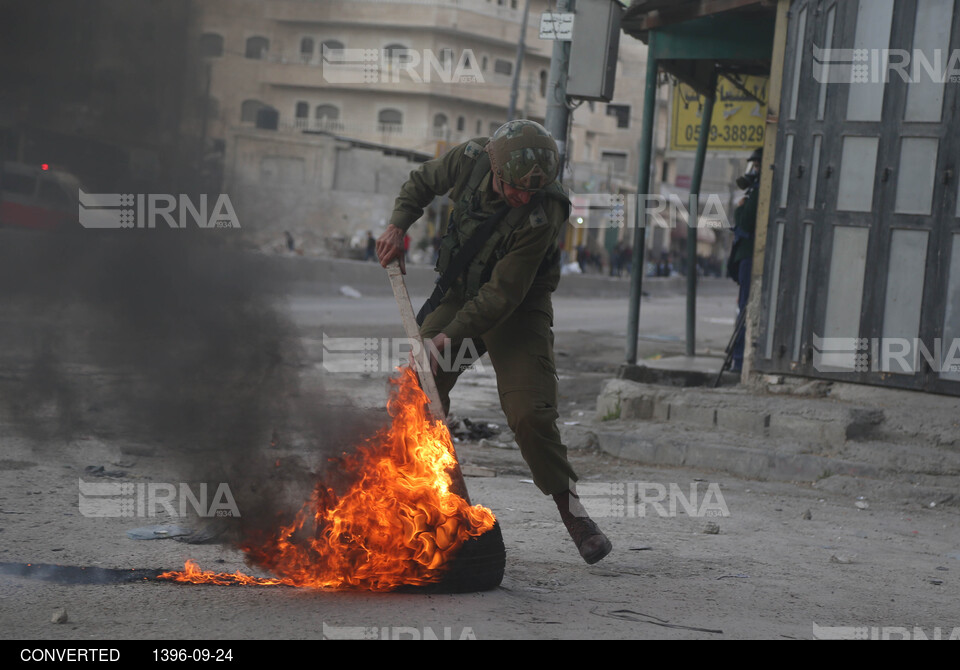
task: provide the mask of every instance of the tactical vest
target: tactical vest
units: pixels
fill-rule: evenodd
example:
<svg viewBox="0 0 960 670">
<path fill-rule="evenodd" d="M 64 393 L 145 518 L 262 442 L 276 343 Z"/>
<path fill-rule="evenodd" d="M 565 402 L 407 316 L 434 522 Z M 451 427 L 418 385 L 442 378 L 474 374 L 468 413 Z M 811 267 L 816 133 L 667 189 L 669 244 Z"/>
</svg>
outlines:
<svg viewBox="0 0 960 670">
<path fill-rule="evenodd" d="M 542 196 L 533 198 L 526 206 L 511 209 L 495 226 L 491 235 L 466 268 L 461 283 L 455 283 L 453 287 L 467 301 L 479 293 L 480 287 L 490 279 L 495 265 L 506 253 L 503 244 L 510 233 L 529 219 L 533 226 L 549 224 L 543 203 L 547 197 L 563 202 L 569 214 L 570 202 L 560 186 L 555 182 L 541 191 Z M 461 178 L 467 180 L 451 212 L 446 233 L 441 242 L 436 270 L 442 275 L 459 250 L 489 215 L 480 211 L 480 184 L 491 171 L 489 155 L 483 148 L 489 140 L 470 142 L 464 153 L 465 159 L 471 162 Z M 547 271 L 552 264 L 559 262 L 559 251 L 555 245 L 545 256 L 537 274 Z M 460 187 L 462 181 L 455 186 Z"/>
</svg>

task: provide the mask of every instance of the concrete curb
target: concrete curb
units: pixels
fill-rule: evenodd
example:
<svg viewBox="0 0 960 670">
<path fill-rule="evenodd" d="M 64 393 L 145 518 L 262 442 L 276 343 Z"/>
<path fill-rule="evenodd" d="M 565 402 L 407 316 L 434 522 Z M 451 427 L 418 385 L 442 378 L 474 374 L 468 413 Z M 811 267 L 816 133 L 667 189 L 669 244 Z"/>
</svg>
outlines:
<svg viewBox="0 0 960 670">
<path fill-rule="evenodd" d="M 674 429 L 661 426 L 651 432 L 651 425 L 619 431 L 597 430 L 595 434 L 602 450 L 616 457 L 648 464 L 671 467 L 690 467 L 727 472 L 750 479 L 772 481 L 791 481 L 814 482 L 832 475 L 875 478 L 883 477 L 884 469 L 870 464 L 825 457 L 784 448 L 757 448 L 730 444 L 737 438 L 729 435 L 711 435 L 709 443 L 702 440 L 702 435 L 693 435 L 684 431 L 669 438 L 663 433 Z"/>
<path fill-rule="evenodd" d="M 883 407 L 851 403 L 823 397 L 796 397 L 784 394 L 769 395 L 740 387 L 719 389 L 665 387 L 612 378 L 604 386 L 598 400 L 595 419 L 582 429 L 594 431 L 600 449 L 614 456 L 657 466 L 686 466 L 723 471 L 750 479 L 813 482 L 848 479 L 898 481 L 916 497 L 945 501 L 954 499 L 960 479 L 960 455 L 949 440 L 942 444 L 935 439 L 917 442 L 914 423 L 905 428 L 901 420 L 889 420 Z M 942 422 L 931 427 L 931 436 L 941 436 Z"/>
</svg>

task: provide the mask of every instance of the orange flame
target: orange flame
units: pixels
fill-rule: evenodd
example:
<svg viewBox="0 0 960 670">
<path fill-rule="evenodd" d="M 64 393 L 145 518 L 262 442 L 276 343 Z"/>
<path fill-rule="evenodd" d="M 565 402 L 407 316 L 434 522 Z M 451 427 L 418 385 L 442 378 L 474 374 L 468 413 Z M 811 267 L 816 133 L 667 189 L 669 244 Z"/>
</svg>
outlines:
<svg viewBox="0 0 960 670">
<path fill-rule="evenodd" d="M 406 368 L 392 381 L 393 389 L 387 407 L 393 423 L 341 461 L 348 472 L 359 474 L 355 483 L 340 497 L 320 482 L 293 522 L 259 541 L 242 547 L 249 563 L 275 574 L 276 578 L 258 578 L 239 573 L 203 572 L 195 562 L 188 560 L 183 571 L 162 573 L 158 578 L 190 583 L 253 585 L 279 585 L 320 588 L 356 587 L 385 592 L 402 585 L 419 585 L 440 581 L 450 559 L 464 542 L 491 529 L 496 521 L 492 512 L 481 506 L 472 506 L 452 491 L 449 471 L 456 466 L 456 457 L 449 432 L 443 422 L 431 420 L 426 411 L 426 399 L 411 368 Z"/>
</svg>

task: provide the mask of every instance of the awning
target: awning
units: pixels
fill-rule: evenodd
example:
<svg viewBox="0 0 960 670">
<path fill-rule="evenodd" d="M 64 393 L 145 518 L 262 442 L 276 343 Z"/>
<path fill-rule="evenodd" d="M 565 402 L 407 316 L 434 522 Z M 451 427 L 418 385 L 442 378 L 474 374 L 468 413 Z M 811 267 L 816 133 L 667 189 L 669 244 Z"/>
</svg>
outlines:
<svg viewBox="0 0 960 670">
<path fill-rule="evenodd" d="M 768 75 L 775 23 L 775 6 L 760 0 L 635 0 L 625 12 L 621 25 L 626 34 L 649 44 L 649 30 L 655 30 L 657 35 L 651 56 L 659 60 L 661 69 L 705 95 L 709 92 L 713 76 L 717 71 L 747 75 Z"/>
</svg>

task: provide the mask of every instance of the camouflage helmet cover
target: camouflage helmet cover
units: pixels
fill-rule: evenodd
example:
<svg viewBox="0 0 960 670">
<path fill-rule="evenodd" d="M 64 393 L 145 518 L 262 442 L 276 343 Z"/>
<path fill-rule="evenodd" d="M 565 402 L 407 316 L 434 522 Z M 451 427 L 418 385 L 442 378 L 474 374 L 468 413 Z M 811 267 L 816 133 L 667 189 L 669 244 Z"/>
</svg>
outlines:
<svg viewBox="0 0 960 670">
<path fill-rule="evenodd" d="M 493 173 L 513 188 L 522 190 L 535 191 L 547 186 L 555 180 L 559 172 L 559 153 L 556 142 L 547 130 L 541 125 L 531 120 L 514 120 L 503 125 L 494 133 L 487 147 Z"/>
</svg>

